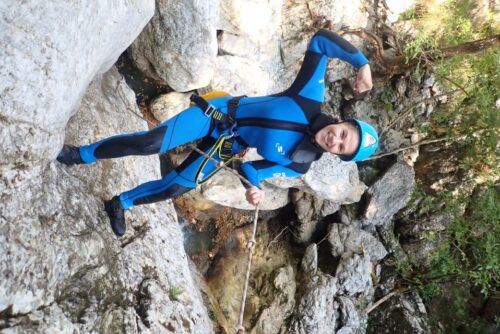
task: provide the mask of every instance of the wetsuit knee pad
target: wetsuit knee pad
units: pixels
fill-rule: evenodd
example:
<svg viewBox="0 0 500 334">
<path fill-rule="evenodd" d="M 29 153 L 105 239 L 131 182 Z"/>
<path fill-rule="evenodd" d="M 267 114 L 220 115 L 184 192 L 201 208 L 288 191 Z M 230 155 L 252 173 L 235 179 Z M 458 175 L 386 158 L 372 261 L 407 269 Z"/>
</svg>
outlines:
<svg viewBox="0 0 500 334">
<path fill-rule="evenodd" d="M 159 153 L 164 135 L 167 130 L 167 126 L 160 126 L 149 131 L 138 134 L 116 136 L 98 145 L 94 151 L 94 156 L 99 159 L 108 158 L 115 158 L 130 155 L 147 155 Z"/>
</svg>

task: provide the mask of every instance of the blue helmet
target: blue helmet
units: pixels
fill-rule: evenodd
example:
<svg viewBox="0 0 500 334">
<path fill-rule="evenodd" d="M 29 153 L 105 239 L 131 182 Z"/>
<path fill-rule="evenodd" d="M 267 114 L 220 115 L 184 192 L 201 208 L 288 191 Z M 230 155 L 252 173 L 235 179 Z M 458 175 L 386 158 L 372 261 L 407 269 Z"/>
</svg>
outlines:
<svg viewBox="0 0 500 334">
<path fill-rule="evenodd" d="M 379 137 L 375 129 L 369 124 L 360 120 L 356 119 L 348 120 L 357 126 L 359 133 L 360 143 L 357 150 L 352 156 L 348 157 L 344 157 L 343 161 L 344 160 L 349 161 L 361 161 L 367 158 L 373 154 L 376 150 L 378 146 Z"/>
</svg>

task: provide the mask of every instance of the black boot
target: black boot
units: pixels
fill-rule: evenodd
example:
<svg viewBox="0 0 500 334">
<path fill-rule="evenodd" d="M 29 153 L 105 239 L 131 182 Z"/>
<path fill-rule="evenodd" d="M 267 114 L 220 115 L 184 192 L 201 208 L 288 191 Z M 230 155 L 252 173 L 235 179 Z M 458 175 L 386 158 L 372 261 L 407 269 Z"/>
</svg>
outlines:
<svg viewBox="0 0 500 334">
<path fill-rule="evenodd" d="M 125 211 L 122 207 L 119 200 L 119 196 L 114 196 L 111 200 L 105 201 L 104 206 L 105 204 L 105 210 L 107 213 L 110 220 L 111 227 L 114 233 L 119 237 L 123 236 L 126 230 L 125 215 Z"/>
<path fill-rule="evenodd" d="M 84 163 L 79 152 L 79 148 L 75 146 L 69 145 L 64 145 L 62 149 L 57 157 L 57 159 L 59 162 L 67 165 L 82 164 Z"/>
</svg>

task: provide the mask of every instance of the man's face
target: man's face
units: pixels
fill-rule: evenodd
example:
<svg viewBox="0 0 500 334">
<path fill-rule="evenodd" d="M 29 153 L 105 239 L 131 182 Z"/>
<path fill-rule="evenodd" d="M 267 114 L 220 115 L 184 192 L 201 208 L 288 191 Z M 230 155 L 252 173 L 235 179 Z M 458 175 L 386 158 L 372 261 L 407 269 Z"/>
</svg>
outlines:
<svg viewBox="0 0 500 334">
<path fill-rule="evenodd" d="M 326 151 L 335 154 L 349 156 L 353 155 L 359 146 L 359 134 L 357 129 L 351 122 L 342 122 L 344 123 L 333 124 L 326 126 L 317 132 L 314 138 L 317 144 Z"/>
</svg>

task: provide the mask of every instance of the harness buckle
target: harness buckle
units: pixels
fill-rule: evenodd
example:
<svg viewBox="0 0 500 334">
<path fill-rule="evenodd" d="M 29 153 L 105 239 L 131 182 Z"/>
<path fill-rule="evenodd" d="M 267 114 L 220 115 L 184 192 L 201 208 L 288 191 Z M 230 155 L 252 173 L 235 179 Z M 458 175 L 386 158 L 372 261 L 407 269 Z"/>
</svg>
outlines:
<svg viewBox="0 0 500 334">
<path fill-rule="evenodd" d="M 204 112 L 205 116 L 206 116 L 210 118 L 212 117 L 213 113 L 217 110 L 213 105 L 209 104 L 208 105 L 208 106 Z"/>
</svg>

